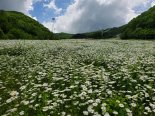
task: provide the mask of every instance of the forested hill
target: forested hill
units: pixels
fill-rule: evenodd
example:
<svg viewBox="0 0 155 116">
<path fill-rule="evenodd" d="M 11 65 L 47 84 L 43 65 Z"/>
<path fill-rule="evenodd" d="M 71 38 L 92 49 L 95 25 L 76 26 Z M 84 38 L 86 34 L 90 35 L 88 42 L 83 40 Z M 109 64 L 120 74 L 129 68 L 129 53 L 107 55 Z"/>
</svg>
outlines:
<svg viewBox="0 0 155 116">
<path fill-rule="evenodd" d="M 44 40 L 49 39 L 53 39 L 53 33 L 51 32 L 46 28 L 38 22 L 31 18 L 21 13 L 14 11 L 6 11 L 0 10 L 0 39 L 42 39 Z"/>
<path fill-rule="evenodd" d="M 125 26 L 125 30 L 122 32 L 121 37 L 123 39 L 155 39 L 155 6 L 151 8 L 147 11 L 143 13 L 136 18 L 131 21 Z"/>
</svg>

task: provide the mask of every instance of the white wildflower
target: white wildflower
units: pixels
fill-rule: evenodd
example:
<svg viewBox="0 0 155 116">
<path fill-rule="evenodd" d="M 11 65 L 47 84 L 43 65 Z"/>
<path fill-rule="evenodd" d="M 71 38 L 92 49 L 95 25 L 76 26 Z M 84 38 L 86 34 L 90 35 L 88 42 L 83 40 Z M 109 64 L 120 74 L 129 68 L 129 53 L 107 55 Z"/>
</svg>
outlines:
<svg viewBox="0 0 155 116">
<path fill-rule="evenodd" d="M 129 109 L 127 108 L 125 109 L 127 113 L 131 113 L 132 111 Z"/>
<path fill-rule="evenodd" d="M 96 99 L 95 101 L 96 103 L 100 103 L 102 101 L 100 99 Z"/>
<path fill-rule="evenodd" d="M 24 115 L 24 111 L 20 111 L 22 112 L 19 112 L 19 115 Z"/>
<path fill-rule="evenodd" d="M 105 116 L 109 116 L 111 115 L 107 112 L 103 115 Z"/>
<path fill-rule="evenodd" d="M 93 106 L 97 106 L 98 104 L 97 103 L 93 103 Z"/>
<path fill-rule="evenodd" d="M 83 111 L 83 115 L 87 116 L 89 114 L 88 111 Z"/>
<path fill-rule="evenodd" d="M 66 112 L 62 112 L 62 116 L 65 116 L 66 114 Z"/>
<path fill-rule="evenodd" d="M 133 107 L 134 107 L 138 106 L 134 103 L 131 103 L 132 108 Z"/>
<path fill-rule="evenodd" d="M 117 111 L 113 111 L 114 116 L 115 115 L 118 115 L 118 112 Z"/>
<path fill-rule="evenodd" d="M 17 96 L 18 96 L 19 93 L 16 91 L 11 91 L 10 94 L 12 97 Z"/>
<path fill-rule="evenodd" d="M 119 107 L 123 108 L 124 106 L 124 104 L 119 104 Z"/>
<path fill-rule="evenodd" d="M 29 103 L 29 101 L 23 101 L 21 102 L 25 105 L 28 105 Z"/>
<path fill-rule="evenodd" d="M 18 89 L 22 90 L 26 89 L 26 86 L 22 86 Z"/>
</svg>

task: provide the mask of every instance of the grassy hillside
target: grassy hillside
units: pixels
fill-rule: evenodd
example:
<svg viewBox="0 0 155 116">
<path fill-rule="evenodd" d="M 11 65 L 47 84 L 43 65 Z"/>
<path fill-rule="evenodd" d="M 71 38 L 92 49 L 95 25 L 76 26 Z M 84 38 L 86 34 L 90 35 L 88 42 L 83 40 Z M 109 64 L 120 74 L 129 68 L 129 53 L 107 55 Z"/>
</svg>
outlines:
<svg viewBox="0 0 155 116">
<path fill-rule="evenodd" d="M 27 16 L 21 13 L 13 11 L 4 11 L 0 10 L 0 39 L 52 39 L 53 37 L 53 33 L 52 33 L 46 28 L 38 22 Z"/>
<path fill-rule="evenodd" d="M 141 14 L 141 15 L 134 19 L 126 25 L 125 29 L 121 35 L 121 38 L 124 39 L 132 39 L 130 38 L 137 39 L 155 39 L 155 6 L 151 8 L 147 11 Z"/>
</svg>

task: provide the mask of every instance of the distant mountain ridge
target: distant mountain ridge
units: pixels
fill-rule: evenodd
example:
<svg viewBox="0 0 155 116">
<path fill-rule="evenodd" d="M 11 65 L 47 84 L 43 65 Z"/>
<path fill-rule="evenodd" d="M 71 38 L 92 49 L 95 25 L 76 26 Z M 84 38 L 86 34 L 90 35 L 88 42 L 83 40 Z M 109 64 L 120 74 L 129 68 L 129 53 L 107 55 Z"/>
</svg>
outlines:
<svg viewBox="0 0 155 116">
<path fill-rule="evenodd" d="M 116 37 L 123 31 L 124 27 L 125 26 L 120 26 L 122 27 L 117 27 L 106 29 L 100 30 L 93 32 L 83 33 L 75 34 L 71 37 L 76 39 L 81 38 L 87 38 L 100 39 L 104 39 Z"/>
<path fill-rule="evenodd" d="M 38 22 L 31 18 L 19 12 L 13 11 L 6 11 L 0 10 L 0 39 L 40 39 L 44 40 L 49 39 L 53 39 L 53 33 L 51 32 L 46 28 Z"/>
</svg>

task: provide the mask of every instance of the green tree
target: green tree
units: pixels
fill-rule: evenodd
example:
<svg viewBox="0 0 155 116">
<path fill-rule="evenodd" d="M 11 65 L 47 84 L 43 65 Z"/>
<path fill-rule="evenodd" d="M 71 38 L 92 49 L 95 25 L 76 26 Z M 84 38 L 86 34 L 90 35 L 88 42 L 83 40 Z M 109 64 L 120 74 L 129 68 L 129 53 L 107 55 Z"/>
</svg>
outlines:
<svg viewBox="0 0 155 116">
<path fill-rule="evenodd" d="M 4 38 L 4 34 L 1 28 L 0 29 L 0 39 L 3 39 Z"/>
<path fill-rule="evenodd" d="M 13 11 L 1 11 L 0 9 L 0 27 L 2 31 L 1 30 L 1 34 L 3 31 L 5 38 L 10 39 L 54 39 L 53 34 L 52 32 L 51 32 L 41 24 L 40 23 L 25 15 L 21 13 Z"/>
</svg>

